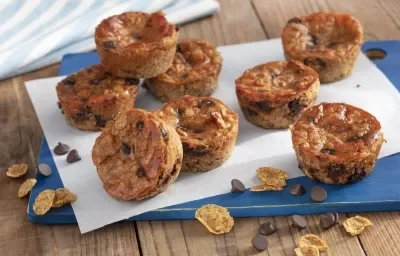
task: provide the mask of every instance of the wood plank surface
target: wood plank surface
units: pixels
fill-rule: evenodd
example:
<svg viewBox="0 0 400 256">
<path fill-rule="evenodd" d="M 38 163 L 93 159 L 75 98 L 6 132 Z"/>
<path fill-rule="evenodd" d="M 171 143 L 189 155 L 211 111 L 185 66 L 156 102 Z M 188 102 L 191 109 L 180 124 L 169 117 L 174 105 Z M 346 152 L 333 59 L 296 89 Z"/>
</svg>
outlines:
<svg viewBox="0 0 400 256">
<path fill-rule="evenodd" d="M 37 225 L 29 222 L 26 215 L 27 199 L 19 199 L 16 195 L 18 189 L 23 180 L 12 180 L 6 177 L 5 172 L 6 168 L 13 163 L 24 162 L 28 164 L 29 170 L 27 177 L 31 177 L 39 154 L 41 140 L 43 134 L 29 98 L 23 84 L 24 81 L 56 75 L 59 65 L 54 65 L 44 69 L 0 82 L 0 251 L 0 255 L 179 255 L 293 255 L 300 236 L 307 233 L 313 233 L 323 238 L 329 245 L 330 251 L 322 255 L 400 255 L 400 212 L 361 214 L 371 219 L 374 225 L 358 237 L 350 237 L 339 224 L 328 230 L 320 230 L 318 215 L 307 216 L 309 227 L 300 231 L 291 227 L 290 217 L 236 218 L 233 232 L 218 236 L 210 234 L 201 224 L 193 220 L 171 221 L 148 221 L 117 223 L 84 235 L 80 234 L 77 225 Z M 212 17 L 182 26 L 179 38 L 201 38 L 210 41 L 216 45 L 223 45 L 256 41 L 280 36 L 281 30 L 289 18 L 320 10 L 347 12 L 357 17 L 364 26 L 365 40 L 378 39 L 400 39 L 400 12 L 400 0 L 352 0 L 340 1 L 318 0 L 220 0 L 222 11 Z M 278 232 L 268 237 L 269 249 L 263 252 L 256 251 L 251 245 L 251 239 L 257 232 L 258 227 L 265 221 L 272 221 L 276 223 Z M 348 216 L 343 213 L 340 217 L 341 222 Z"/>
</svg>

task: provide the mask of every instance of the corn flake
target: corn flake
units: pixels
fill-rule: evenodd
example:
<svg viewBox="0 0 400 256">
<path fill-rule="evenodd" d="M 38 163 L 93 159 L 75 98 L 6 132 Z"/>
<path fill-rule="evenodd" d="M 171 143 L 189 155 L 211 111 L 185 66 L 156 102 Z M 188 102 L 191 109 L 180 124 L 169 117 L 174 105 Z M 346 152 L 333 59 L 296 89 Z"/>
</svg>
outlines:
<svg viewBox="0 0 400 256">
<path fill-rule="evenodd" d="M 33 178 L 31 178 L 24 181 L 19 189 L 18 193 L 18 197 L 21 198 L 26 196 L 32 189 L 36 184 L 37 182 L 37 180 Z"/>
<path fill-rule="evenodd" d="M 230 232 L 234 224 L 234 220 L 233 219 L 226 208 L 213 204 L 207 204 L 198 209 L 195 214 L 195 218 L 201 222 L 205 226 L 209 232 L 216 234 L 221 234 Z"/>
<path fill-rule="evenodd" d="M 283 189 L 283 187 L 278 187 L 270 185 L 262 184 L 258 185 L 256 185 L 250 188 L 250 191 L 256 192 L 273 191 L 282 191 Z"/>
<path fill-rule="evenodd" d="M 36 197 L 33 207 L 34 212 L 38 215 L 43 215 L 49 211 L 53 203 L 53 202 L 55 195 L 55 191 L 53 190 L 47 189 L 43 191 Z"/>
<path fill-rule="evenodd" d="M 76 201 L 77 198 L 78 197 L 66 188 L 60 188 L 55 191 L 55 196 L 51 207 L 54 208 L 58 208 L 66 204 Z"/>
<path fill-rule="evenodd" d="M 315 235 L 311 234 L 306 234 L 308 235 L 305 235 L 300 238 L 299 245 L 300 248 L 309 246 L 313 246 L 317 247 L 320 252 L 325 252 L 329 249 L 327 244 L 322 239 Z"/>
<path fill-rule="evenodd" d="M 264 184 L 273 186 L 278 187 L 286 186 L 286 179 L 288 179 L 288 174 L 284 171 L 280 169 L 269 167 L 261 167 L 257 169 L 257 175 L 258 177 Z"/>
<path fill-rule="evenodd" d="M 13 178 L 17 178 L 21 177 L 27 173 L 28 166 L 25 164 L 15 164 L 11 166 L 10 166 L 7 171 L 6 174 L 8 177 Z"/>
<path fill-rule="evenodd" d="M 344 225 L 345 230 L 353 236 L 355 236 L 361 234 L 365 228 L 365 227 L 372 226 L 372 224 L 370 220 L 368 219 L 357 215 L 357 216 L 352 217 L 347 219 L 343 222 L 343 227 Z"/>
<path fill-rule="evenodd" d="M 296 256 L 320 256 L 318 248 L 315 246 L 309 245 L 311 246 L 305 246 L 300 248 L 300 247 L 295 249 L 295 252 Z"/>
</svg>

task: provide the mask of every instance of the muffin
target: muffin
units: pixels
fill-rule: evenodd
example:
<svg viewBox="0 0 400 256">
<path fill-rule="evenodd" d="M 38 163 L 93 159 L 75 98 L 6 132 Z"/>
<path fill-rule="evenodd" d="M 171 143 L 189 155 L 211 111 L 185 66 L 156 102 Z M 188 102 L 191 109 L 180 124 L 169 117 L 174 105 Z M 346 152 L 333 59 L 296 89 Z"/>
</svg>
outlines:
<svg viewBox="0 0 400 256">
<path fill-rule="evenodd" d="M 358 20 L 347 14 L 318 12 L 310 15 L 311 16 L 296 17 L 289 20 L 282 33 L 282 42 L 285 55 L 288 60 L 297 60 L 312 68 L 318 72 L 320 81 L 323 83 L 333 82 L 344 78 L 351 74 L 356 60 L 359 54 L 363 38 L 363 30 Z"/>
<path fill-rule="evenodd" d="M 59 101 L 58 105 L 65 117 L 68 123 L 77 128 L 83 130 L 98 131 L 105 126 L 107 122 L 113 118 L 120 112 L 134 106 L 139 83 L 139 79 L 121 78 L 115 77 L 105 71 L 104 66 L 100 65 L 95 65 L 68 76 L 57 84 L 56 88 Z"/>
<path fill-rule="evenodd" d="M 178 135 L 175 130 L 157 117 L 151 113 L 138 109 L 131 109 L 121 113 L 102 130 L 101 134 L 96 140 L 92 150 L 92 159 L 97 169 L 98 175 L 104 184 L 104 188 L 108 194 L 115 198 L 122 200 L 140 200 L 154 196 L 166 190 L 176 179 L 180 172 L 182 163 L 182 146 Z"/>
<path fill-rule="evenodd" d="M 169 102 L 153 113 L 170 125 L 175 128 L 181 139 L 184 153 L 182 167 L 182 171 L 197 172 L 209 171 L 223 164 L 230 156 L 235 144 L 238 133 L 238 115 L 231 110 L 221 101 L 210 97 L 200 97 L 186 96 L 177 100 Z"/>
<path fill-rule="evenodd" d="M 324 103 L 307 109 L 301 117 L 291 129 L 293 147 L 296 153 L 299 164 L 299 168 L 310 178 L 329 184 L 345 184 L 359 181 L 372 172 L 384 139 L 379 121 L 371 114 L 359 108 L 343 103 Z"/>
<path fill-rule="evenodd" d="M 112 16 L 104 20 L 96 27 L 95 36 L 96 48 L 103 64 L 108 71 L 118 77 L 133 78 L 145 78 L 154 77 L 167 71 L 173 60 L 175 53 L 178 34 L 174 25 L 168 23 L 162 12 L 149 14 L 138 12 L 127 12 L 116 16 Z"/>
<path fill-rule="evenodd" d="M 281 61 L 259 65 L 253 68 L 246 70 L 243 75 L 236 79 L 236 92 L 239 104 L 246 119 L 253 124 L 268 129 L 278 129 L 287 128 L 297 120 L 305 109 L 314 104 L 319 91 L 320 85 L 317 72 L 297 61 L 291 61 L 287 62 Z"/>
<path fill-rule="evenodd" d="M 178 43 L 176 53 L 171 67 L 164 73 L 156 77 L 145 80 L 145 85 L 155 97 L 165 102 L 180 98 L 186 95 L 197 96 L 210 96 L 216 89 L 218 82 L 218 78 L 222 64 L 222 58 L 217 50 L 213 45 L 206 41 L 200 40 L 186 40 Z"/>
</svg>

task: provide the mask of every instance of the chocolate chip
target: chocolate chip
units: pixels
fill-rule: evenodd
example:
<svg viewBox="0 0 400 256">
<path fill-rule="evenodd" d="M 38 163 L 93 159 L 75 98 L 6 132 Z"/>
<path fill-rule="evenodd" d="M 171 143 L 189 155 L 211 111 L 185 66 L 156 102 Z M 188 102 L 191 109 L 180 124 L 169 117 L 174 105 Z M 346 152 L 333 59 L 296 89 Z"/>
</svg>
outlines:
<svg viewBox="0 0 400 256">
<path fill-rule="evenodd" d="M 288 108 L 291 114 L 296 115 L 301 112 L 302 108 L 303 110 L 303 105 L 301 105 L 298 99 L 294 100 L 293 100 L 288 103 Z"/>
<path fill-rule="evenodd" d="M 175 27 L 175 31 L 177 31 L 177 33 L 180 29 L 180 27 L 176 25 Z"/>
<path fill-rule="evenodd" d="M 359 88 L 360 86 L 358 83 L 356 87 Z"/>
<path fill-rule="evenodd" d="M 245 111 L 247 115 L 250 116 L 256 116 L 259 114 L 257 112 L 249 108 L 244 108 L 244 113 Z"/>
<path fill-rule="evenodd" d="M 90 79 L 90 84 L 93 85 L 99 85 L 101 81 L 100 79 L 92 79 L 91 81 Z"/>
<path fill-rule="evenodd" d="M 106 122 L 103 118 L 102 116 L 98 115 L 94 115 L 96 121 L 96 125 L 103 128 L 106 126 Z"/>
<path fill-rule="evenodd" d="M 127 144 L 123 142 L 122 141 L 121 148 L 122 152 L 126 155 L 130 155 L 131 151 L 132 151 L 130 146 Z"/>
<path fill-rule="evenodd" d="M 335 152 L 334 149 L 324 148 L 319 151 L 324 154 L 334 155 Z"/>
<path fill-rule="evenodd" d="M 264 223 L 259 227 L 259 233 L 263 235 L 265 235 L 267 236 L 272 234 L 276 232 L 276 225 L 272 222 L 268 221 Z"/>
<path fill-rule="evenodd" d="M 299 215 L 293 215 L 292 218 L 292 227 L 299 229 L 303 229 L 307 226 L 307 222 L 305 218 Z"/>
<path fill-rule="evenodd" d="M 337 212 L 334 212 L 333 214 L 335 218 L 335 223 L 336 225 L 339 221 L 339 216 Z"/>
<path fill-rule="evenodd" d="M 252 240 L 251 242 L 254 248 L 260 251 L 263 251 L 267 249 L 268 247 L 268 242 L 266 238 L 264 236 L 257 234 Z"/>
<path fill-rule="evenodd" d="M 143 167 L 139 167 L 136 172 L 136 176 L 140 178 L 145 176 L 146 175 L 145 172 L 146 172 L 144 168 Z"/>
<path fill-rule="evenodd" d="M 353 183 L 358 181 L 362 179 L 366 176 L 366 174 L 365 170 L 361 170 L 360 172 L 356 172 L 349 177 L 348 180 L 349 183 Z"/>
<path fill-rule="evenodd" d="M 245 191 L 245 187 L 243 183 L 240 180 L 236 179 L 232 179 L 231 184 L 232 187 L 231 192 L 243 192 Z"/>
<path fill-rule="evenodd" d="M 182 78 L 187 78 L 188 76 L 188 74 L 186 73 L 182 74 L 179 76 Z"/>
<path fill-rule="evenodd" d="M 313 44 L 314 45 L 318 44 L 319 40 L 315 35 L 311 35 L 311 41 Z"/>
<path fill-rule="evenodd" d="M 321 228 L 325 229 L 329 229 L 330 228 L 336 224 L 335 221 L 335 215 L 331 213 L 325 213 L 320 216 L 320 224 Z"/>
<path fill-rule="evenodd" d="M 311 188 L 311 193 L 310 195 L 312 200 L 316 202 L 323 202 L 327 197 L 327 191 L 321 186 L 316 185 Z"/>
<path fill-rule="evenodd" d="M 200 108 L 204 106 L 208 107 L 207 108 L 215 106 L 215 103 L 209 100 L 201 100 L 198 104 L 198 108 Z"/>
<path fill-rule="evenodd" d="M 346 142 L 354 142 L 362 138 L 358 137 L 359 136 L 352 136 L 348 138 L 347 137 Z"/>
<path fill-rule="evenodd" d="M 270 107 L 268 102 L 266 101 L 259 101 L 261 102 L 256 102 L 255 105 L 260 109 L 266 112 L 268 112 L 272 111 L 272 108 Z"/>
<path fill-rule="evenodd" d="M 178 116 L 182 117 L 183 115 L 184 117 L 185 110 L 183 109 L 177 109 Z"/>
<path fill-rule="evenodd" d="M 142 131 L 144 127 L 144 122 L 143 121 L 139 121 L 136 125 L 136 129 L 139 131 Z"/>
<path fill-rule="evenodd" d="M 58 144 L 53 150 L 53 152 L 57 155 L 64 155 L 68 153 L 70 149 L 71 148 L 67 145 L 60 142 L 58 142 Z"/>
<path fill-rule="evenodd" d="M 293 195 L 297 196 L 301 196 L 305 194 L 306 192 L 306 191 L 303 185 L 301 184 L 295 184 L 297 185 L 293 185 L 290 189 L 290 193 Z"/>
<path fill-rule="evenodd" d="M 184 153 L 196 156 L 203 156 L 208 154 L 208 151 L 206 147 L 202 145 L 199 145 L 191 147 L 188 143 L 184 142 L 182 142 L 183 150 Z"/>
<path fill-rule="evenodd" d="M 332 179 L 332 180 L 337 181 L 344 175 L 346 175 L 346 167 L 342 164 L 329 164 L 327 168 L 327 176 Z"/>
<path fill-rule="evenodd" d="M 138 33 L 134 33 L 133 32 L 132 37 L 137 40 L 142 40 L 143 39 L 142 35 L 141 35 Z"/>
<path fill-rule="evenodd" d="M 336 46 L 337 45 L 339 44 L 336 42 L 332 42 L 327 45 L 328 48 L 332 48 Z"/>
<path fill-rule="evenodd" d="M 314 123 L 314 117 L 310 116 L 308 116 L 306 117 L 308 122 L 313 123 Z"/>
<path fill-rule="evenodd" d="M 125 85 L 138 85 L 140 80 L 135 78 L 125 78 Z"/>
<path fill-rule="evenodd" d="M 204 130 L 200 128 L 196 128 L 192 130 L 194 131 L 193 132 L 197 134 L 204 132 Z"/>
<path fill-rule="evenodd" d="M 277 76 L 276 74 L 271 74 L 271 80 L 275 79 Z"/>
<path fill-rule="evenodd" d="M 297 24 L 301 23 L 301 20 L 298 18 L 292 18 L 288 20 L 288 24 L 293 23 Z"/>
<path fill-rule="evenodd" d="M 50 176 L 52 172 L 50 166 L 49 166 L 46 164 L 41 163 L 41 164 L 38 165 L 37 169 L 40 174 L 44 176 Z"/>
<path fill-rule="evenodd" d="M 108 49 L 115 48 L 117 47 L 117 43 L 113 41 L 105 41 L 103 42 L 103 46 L 106 50 Z"/>
<path fill-rule="evenodd" d="M 62 83 L 66 85 L 71 85 L 71 86 L 75 84 L 76 83 L 76 79 L 75 78 L 71 76 L 67 76 L 66 78 L 62 80 Z"/>
<path fill-rule="evenodd" d="M 76 149 L 72 149 L 74 150 L 71 150 L 67 156 L 66 162 L 67 161 L 69 163 L 73 163 L 78 161 L 81 160 L 81 159 Z"/>
<path fill-rule="evenodd" d="M 89 114 L 90 113 L 86 112 L 86 110 L 82 110 L 82 112 L 79 112 L 74 115 L 73 118 L 76 122 L 80 122 L 84 121 L 89 120 Z"/>
<path fill-rule="evenodd" d="M 304 64 L 311 67 L 315 69 L 322 69 L 327 67 L 327 65 L 325 61 L 324 61 L 320 58 L 315 58 L 308 57 L 310 58 L 305 58 L 303 61 Z"/>
<path fill-rule="evenodd" d="M 62 107 L 60 102 L 58 100 L 57 105 L 60 110 Z"/>
</svg>

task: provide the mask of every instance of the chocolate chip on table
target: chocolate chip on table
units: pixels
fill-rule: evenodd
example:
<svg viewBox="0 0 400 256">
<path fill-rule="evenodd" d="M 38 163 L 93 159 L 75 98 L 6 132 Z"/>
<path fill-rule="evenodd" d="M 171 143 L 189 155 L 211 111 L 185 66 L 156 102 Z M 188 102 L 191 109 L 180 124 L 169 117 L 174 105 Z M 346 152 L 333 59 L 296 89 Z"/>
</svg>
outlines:
<svg viewBox="0 0 400 256">
<path fill-rule="evenodd" d="M 125 85 L 138 85 L 140 81 L 139 79 L 133 78 L 125 78 Z"/>
<path fill-rule="evenodd" d="M 300 229 L 304 229 L 307 225 L 307 222 L 305 218 L 299 215 L 293 215 L 292 218 L 292 227 Z"/>
<path fill-rule="evenodd" d="M 67 157 L 66 161 L 69 163 L 73 163 L 78 161 L 82 159 L 80 157 L 77 150 L 76 149 L 72 149 L 74 150 L 71 150 L 67 156 Z"/>
<path fill-rule="evenodd" d="M 264 236 L 257 234 L 252 240 L 251 242 L 254 248 L 260 251 L 263 251 L 267 249 L 268 247 L 268 242 L 266 238 Z"/>
<path fill-rule="evenodd" d="M 62 83 L 66 85 L 74 85 L 76 83 L 76 79 L 75 78 L 71 76 L 67 76 L 66 78 L 62 80 Z"/>
<path fill-rule="evenodd" d="M 116 48 L 117 47 L 117 43 L 113 41 L 104 41 L 103 43 L 103 47 L 106 49 Z"/>
<path fill-rule="evenodd" d="M 310 195 L 312 200 L 316 202 L 323 202 L 327 197 L 327 191 L 321 186 L 316 185 L 311 188 L 311 193 Z"/>
<path fill-rule="evenodd" d="M 359 88 L 360 86 L 358 83 L 356 87 Z"/>
<path fill-rule="evenodd" d="M 320 216 L 320 224 L 321 228 L 326 229 L 328 229 L 335 225 L 336 223 L 335 215 L 331 213 L 325 213 Z"/>
<path fill-rule="evenodd" d="M 245 187 L 243 183 L 240 180 L 236 179 L 232 179 L 231 184 L 232 187 L 231 192 L 243 192 L 245 191 Z"/>
<path fill-rule="evenodd" d="M 130 146 L 127 144 L 123 142 L 122 141 L 121 148 L 122 152 L 126 155 L 129 155 L 130 154 L 132 150 Z"/>
<path fill-rule="evenodd" d="M 292 18 L 288 20 L 288 25 L 289 23 L 293 23 L 297 24 L 301 23 L 301 20 L 298 18 Z"/>
<path fill-rule="evenodd" d="M 136 176 L 140 178 L 145 176 L 146 175 L 145 171 L 146 172 L 144 168 L 143 167 L 139 167 L 136 172 Z"/>
<path fill-rule="evenodd" d="M 305 194 L 306 192 L 306 191 L 303 185 L 301 184 L 295 184 L 297 185 L 293 185 L 290 189 L 290 193 L 295 196 L 301 196 Z"/>
<path fill-rule="evenodd" d="M 276 232 L 276 225 L 272 222 L 268 221 L 264 223 L 259 227 L 259 233 L 266 236 L 270 235 Z"/>
<path fill-rule="evenodd" d="M 38 165 L 37 169 L 40 174 L 44 176 L 50 176 L 52 172 L 50 166 L 49 166 L 46 164 L 41 163 L 41 164 Z"/>
<path fill-rule="evenodd" d="M 139 121 L 136 125 L 136 127 L 138 131 L 142 131 L 144 127 L 144 122 L 143 121 Z"/>
<path fill-rule="evenodd" d="M 53 152 L 57 155 L 64 155 L 68 153 L 70 149 L 71 148 L 67 145 L 60 142 L 58 142 L 58 144 L 53 150 Z"/>
</svg>

